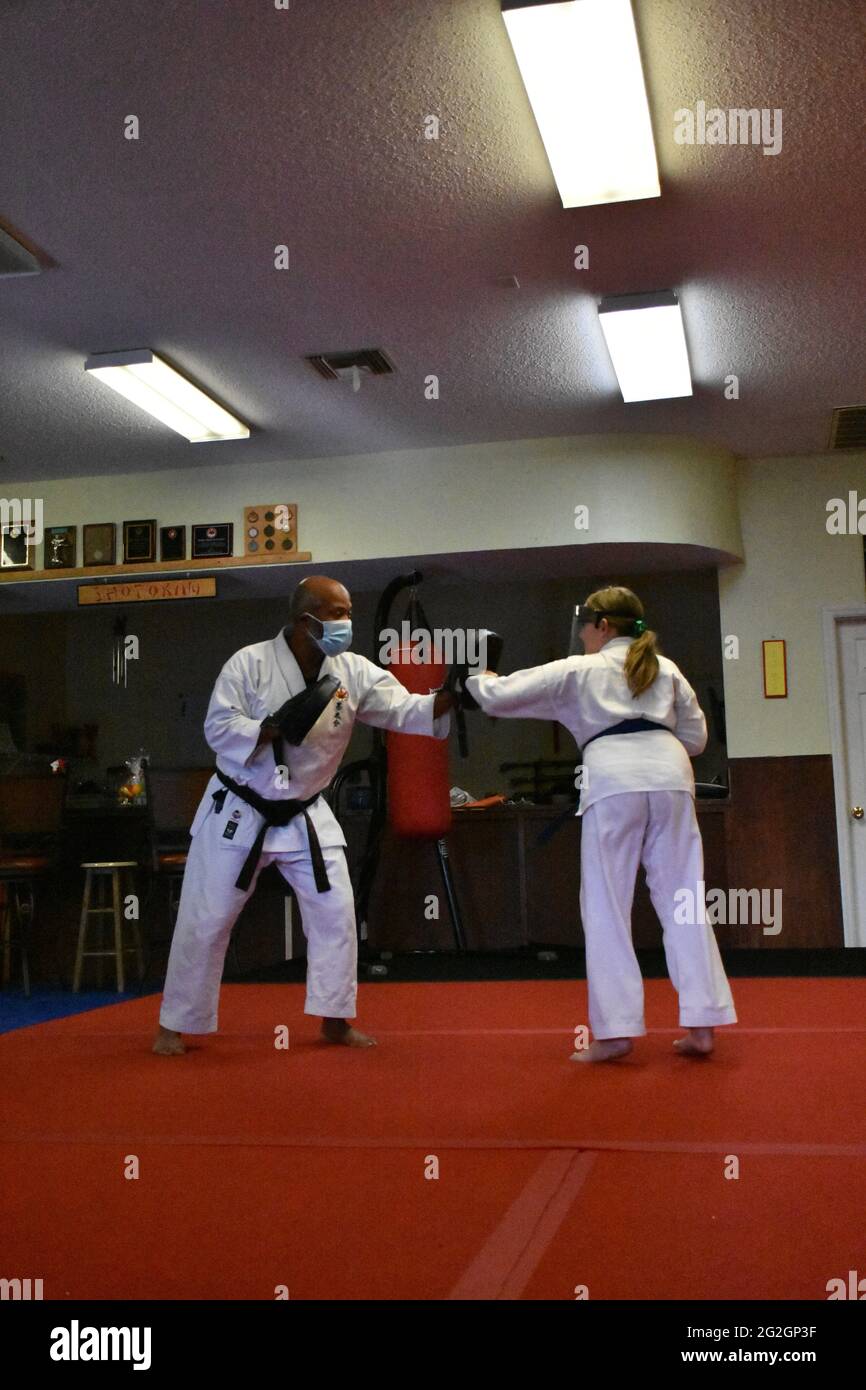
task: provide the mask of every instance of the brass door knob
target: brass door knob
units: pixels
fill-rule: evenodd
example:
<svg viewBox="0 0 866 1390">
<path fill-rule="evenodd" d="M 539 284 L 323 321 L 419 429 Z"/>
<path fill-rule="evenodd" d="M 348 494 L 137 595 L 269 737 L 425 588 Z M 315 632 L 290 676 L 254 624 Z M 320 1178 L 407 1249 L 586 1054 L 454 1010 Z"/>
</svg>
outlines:
<svg viewBox="0 0 866 1390">
<path fill-rule="evenodd" d="M 864 817 L 864 809 L 860 806 L 854 806 L 851 810 L 852 819 L 859 820 Z"/>
</svg>

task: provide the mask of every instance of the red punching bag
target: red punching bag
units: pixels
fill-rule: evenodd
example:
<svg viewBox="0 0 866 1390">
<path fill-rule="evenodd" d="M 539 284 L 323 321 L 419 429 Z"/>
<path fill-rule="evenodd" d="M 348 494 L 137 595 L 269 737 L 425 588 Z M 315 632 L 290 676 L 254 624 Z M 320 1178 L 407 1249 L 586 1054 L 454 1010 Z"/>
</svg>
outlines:
<svg viewBox="0 0 866 1390">
<path fill-rule="evenodd" d="M 450 830 L 451 819 L 448 740 L 430 736 L 401 734 L 388 731 L 387 736 L 388 812 L 390 825 L 396 835 L 403 837 L 439 839 Z M 410 660 L 412 648 L 402 647 L 389 667 L 390 672 L 410 693 L 426 695 L 439 688 L 445 680 L 446 668 L 443 663 L 431 661 L 421 663 Z"/>
</svg>

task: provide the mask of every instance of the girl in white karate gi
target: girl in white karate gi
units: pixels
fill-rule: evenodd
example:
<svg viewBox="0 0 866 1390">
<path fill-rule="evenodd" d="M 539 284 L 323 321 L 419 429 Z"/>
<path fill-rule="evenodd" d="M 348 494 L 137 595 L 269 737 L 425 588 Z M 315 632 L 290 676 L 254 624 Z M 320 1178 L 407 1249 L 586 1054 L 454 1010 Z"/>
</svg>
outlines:
<svg viewBox="0 0 866 1390">
<path fill-rule="evenodd" d="M 694 807 L 694 779 L 690 758 L 701 754 L 707 743 L 706 722 L 693 690 L 675 664 L 657 652 L 655 633 L 645 629 L 643 604 L 631 590 L 616 585 L 592 593 L 576 614 L 585 653 L 502 677 L 489 673 L 469 678 L 468 687 L 486 713 L 498 717 L 526 717 L 558 721 L 571 732 L 583 754 L 583 777 L 579 813 L 582 819 L 580 907 L 585 938 L 590 1026 L 595 1039 L 589 1049 L 574 1054 L 575 1061 L 609 1061 L 632 1051 L 631 1039 L 645 1034 L 643 982 L 631 939 L 631 912 L 638 865 L 643 862 L 653 905 L 662 925 L 667 969 L 679 997 L 679 1020 L 688 1033 L 673 1045 L 684 1055 L 705 1056 L 713 1050 L 713 1027 L 737 1022 L 732 997 L 714 935 L 701 909 L 704 889 L 702 844 Z"/>
</svg>

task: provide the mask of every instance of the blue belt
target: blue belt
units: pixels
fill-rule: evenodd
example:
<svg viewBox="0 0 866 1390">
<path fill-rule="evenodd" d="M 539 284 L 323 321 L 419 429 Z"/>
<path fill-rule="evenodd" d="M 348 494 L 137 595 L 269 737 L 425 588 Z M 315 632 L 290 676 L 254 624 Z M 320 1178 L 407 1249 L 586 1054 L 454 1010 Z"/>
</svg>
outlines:
<svg viewBox="0 0 866 1390">
<path fill-rule="evenodd" d="M 585 755 L 585 750 L 595 739 L 614 734 L 625 734 L 646 731 L 664 730 L 669 733 L 674 732 L 666 726 L 660 725 L 641 717 L 622 721 L 601 731 L 585 742 L 581 747 L 581 756 Z M 537 844 L 546 844 L 568 819 L 576 815 L 579 802 L 579 796 L 577 803 L 564 812 L 538 835 Z"/>
<path fill-rule="evenodd" d="M 666 726 L 655 723 L 644 718 L 636 718 L 622 721 L 599 732 L 584 743 L 581 748 L 582 753 L 596 739 L 610 735 L 662 730 L 669 733 L 674 732 Z"/>
</svg>

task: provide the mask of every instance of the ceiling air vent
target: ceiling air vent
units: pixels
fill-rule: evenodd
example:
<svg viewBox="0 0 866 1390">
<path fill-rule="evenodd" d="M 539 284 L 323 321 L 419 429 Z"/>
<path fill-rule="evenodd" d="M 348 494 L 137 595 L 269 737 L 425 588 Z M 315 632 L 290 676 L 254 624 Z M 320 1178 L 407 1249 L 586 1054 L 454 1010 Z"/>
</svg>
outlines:
<svg viewBox="0 0 866 1390">
<path fill-rule="evenodd" d="M 312 355 L 306 358 L 318 373 L 329 380 L 352 378 L 356 371 L 368 375 L 378 375 L 393 374 L 394 368 L 383 352 L 377 349 L 367 349 L 352 351 Z"/>
<path fill-rule="evenodd" d="M 0 227 L 0 277 L 19 275 L 31 275 L 40 273 L 41 268 L 35 256 L 9 234 Z"/>
<path fill-rule="evenodd" d="M 866 405 L 838 408 L 833 411 L 829 446 L 831 450 L 857 449 L 866 449 Z"/>
</svg>

